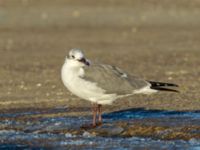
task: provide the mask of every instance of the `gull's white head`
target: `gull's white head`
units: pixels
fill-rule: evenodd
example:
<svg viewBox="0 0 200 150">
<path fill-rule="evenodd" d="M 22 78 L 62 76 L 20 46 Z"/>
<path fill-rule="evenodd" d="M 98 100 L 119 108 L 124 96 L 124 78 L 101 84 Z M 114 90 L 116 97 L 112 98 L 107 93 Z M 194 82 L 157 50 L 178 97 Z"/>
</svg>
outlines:
<svg viewBox="0 0 200 150">
<path fill-rule="evenodd" d="M 67 64 L 70 64 L 68 65 L 73 66 L 82 67 L 86 65 L 89 66 L 90 64 L 90 63 L 84 56 L 83 52 L 79 49 L 71 49 L 69 53 L 69 56 L 66 58 L 67 62 L 66 60 Z"/>
</svg>

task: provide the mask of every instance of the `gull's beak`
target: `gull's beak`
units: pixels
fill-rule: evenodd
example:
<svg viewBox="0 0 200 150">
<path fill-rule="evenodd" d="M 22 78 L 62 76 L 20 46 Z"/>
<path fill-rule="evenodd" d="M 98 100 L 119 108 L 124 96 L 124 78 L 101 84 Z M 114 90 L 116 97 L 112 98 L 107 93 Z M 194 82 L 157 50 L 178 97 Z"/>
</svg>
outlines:
<svg viewBox="0 0 200 150">
<path fill-rule="evenodd" d="M 79 60 L 78 61 L 83 63 L 88 66 L 90 65 L 89 61 L 88 61 L 84 58 L 82 58 Z"/>
</svg>

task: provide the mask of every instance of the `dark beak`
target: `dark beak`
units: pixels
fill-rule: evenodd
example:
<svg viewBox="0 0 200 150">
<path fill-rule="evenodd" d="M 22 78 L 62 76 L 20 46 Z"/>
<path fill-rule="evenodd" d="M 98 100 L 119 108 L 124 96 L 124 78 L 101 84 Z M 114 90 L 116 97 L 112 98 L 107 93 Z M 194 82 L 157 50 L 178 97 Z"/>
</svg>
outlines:
<svg viewBox="0 0 200 150">
<path fill-rule="evenodd" d="M 79 60 L 78 61 L 83 63 L 88 66 L 91 64 L 84 58 L 82 58 Z"/>
</svg>

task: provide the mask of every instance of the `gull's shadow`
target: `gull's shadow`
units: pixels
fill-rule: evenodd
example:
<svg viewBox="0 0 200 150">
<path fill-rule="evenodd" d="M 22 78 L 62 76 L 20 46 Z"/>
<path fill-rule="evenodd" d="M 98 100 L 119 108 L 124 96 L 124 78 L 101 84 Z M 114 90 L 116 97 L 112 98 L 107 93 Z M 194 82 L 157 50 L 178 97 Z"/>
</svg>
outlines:
<svg viewBox="0 0 200 150">
<path fill-rule="evenodd" d="M 190 111 L 180 111 L 162 110 L 151 109 L 139 108 L 133 108 L 129 109 L 121 110 L 105 114 L 102 116 L 106 119 L 111 119 L 115 120 L 124 119 L 135 119 L 152 118 L 171 117 L 187 117 L 200 119 L 200 110 Z"/>
</svg>

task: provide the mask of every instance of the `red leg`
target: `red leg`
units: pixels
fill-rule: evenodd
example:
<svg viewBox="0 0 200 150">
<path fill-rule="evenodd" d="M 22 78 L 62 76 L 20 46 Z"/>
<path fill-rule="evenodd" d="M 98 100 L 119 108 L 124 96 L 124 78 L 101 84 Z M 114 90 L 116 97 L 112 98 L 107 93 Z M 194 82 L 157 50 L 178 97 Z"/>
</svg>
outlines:
<svg viewBox="0 0 200 150">
<path fill-rule="evenodd" d="M 92 125 L 95 127 L 96 126 L 96 122 L 97 110 L 97 104 L 95 103 L 92 104 L 93 117 L 93 121 Z"/>
<path fill-rule="evenodd" d="M 98 118 L 99 124 L 102 124 L 102 105 L 98 104 Z"/>
<path fill-rule="evenodd" d="M 93 128 L 97 126 L 96 122 L 97 114 L 99 110 L 98 108 L 98 104 L 96 103 L 92 103 L 92 106 L 93 118 L 92 124 L 88 125 L 85 125 L 81 126 L 81 128 L 86 129 L 88 129 Z"/>
</svg>

